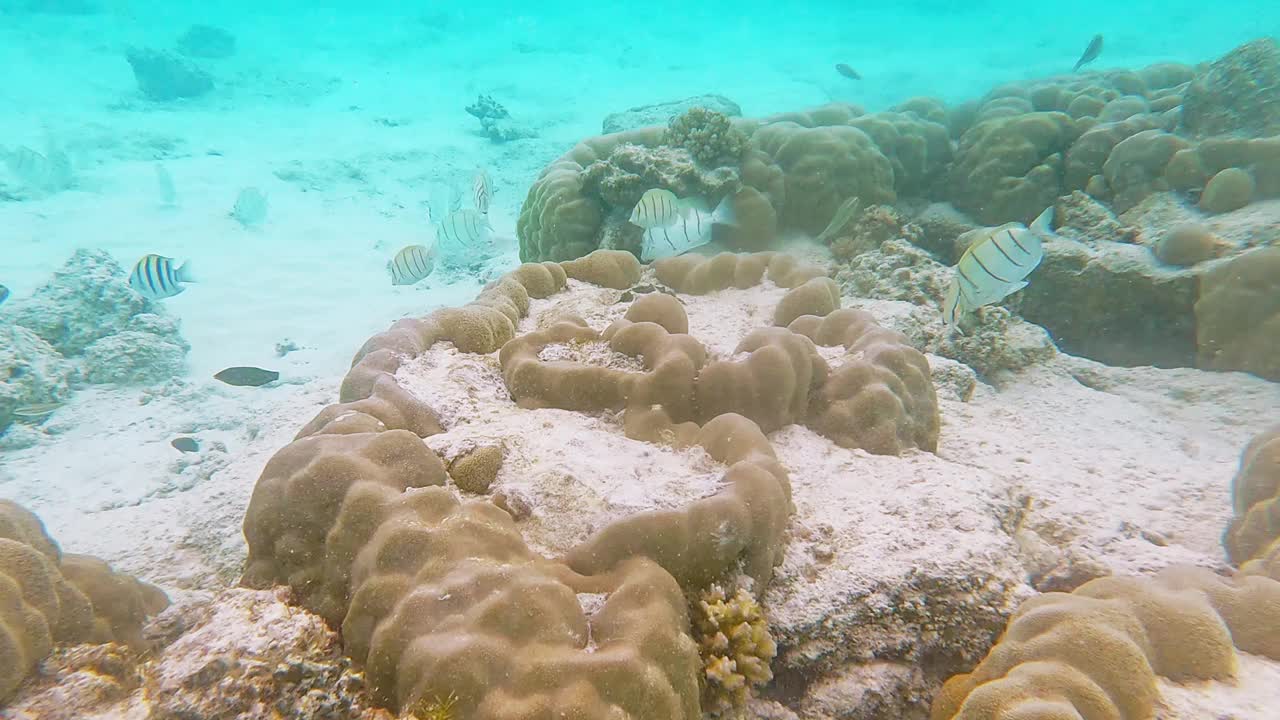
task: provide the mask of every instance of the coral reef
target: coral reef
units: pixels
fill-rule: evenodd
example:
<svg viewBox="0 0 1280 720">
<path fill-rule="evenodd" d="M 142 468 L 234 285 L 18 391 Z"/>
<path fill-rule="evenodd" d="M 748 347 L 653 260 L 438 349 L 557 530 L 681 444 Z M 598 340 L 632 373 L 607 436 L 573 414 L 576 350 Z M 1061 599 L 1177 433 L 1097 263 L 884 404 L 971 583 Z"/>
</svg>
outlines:
<svg viewBox="0 0 1280 720">
<path fill-rule="evenodd" d="M 1164 266 L 1145 248 L 1122 240 L 1075 241 L 1068 238 L 1088 234 L 1096 224 L 1086 215 L 1079 215 L 1075 231 L 1059 229 L 1059 237 L 1043 242 L 1044 258 L 1029 286 L 1009 303 L 1023 318 L 1046 328 L 1063 351 L 1115 365 L 1127 366 L 1148 364 L 1160 367 L 1195 366 L 1197 322 L 1192 314 L 1199 292 L 1195 276 Z"/>
<path fill-rule="evenodd" d="M 1160 261 L 1166 264 L 1183 267 L 1189 267 L 1221 255 L 1231 247 L 1202 224 L 1182 224 L 1174 227 L 1152 247 L 1153 252 Z"/>
<path fill-rule="evenodd" d="M 614 148 L 605 159 L 588 165 L 583 172 L 584 191 L 599 197 L 608 207 L 630 212 L 645 191 L 656 187 L 670 190 L 680 198 L 700 197 L 716 201 L 736 189 L 739 181 L 736 173 L 728 169 L 708 170 L 699 167 L 690 149 L 664 146 L 652 148 L 637 144 L 623 144 Z"/>
<path fill-rule="evenodd" d="M 1191 81 L 1185 92 L 1182 111 L 1182 125 L 1193 134 L 1203 136 L 1243 133 L 1254 136 L 1280 135 L 1280 103 L 1275 102 L 1280 89 L 1280 50 L 1274 38 L 1262 38 L 1240 46 L 1209 66 L 1207 70 Z"/>
<path fill-rule="evenodd" d="M 1212 213 L 1223 213 L 1242 208 L 1250 203 L 1255 193 L 1255 184 L 1251 175 L 1245 170 L 1235 167 L 1230 167 L 1217 172 L 1206 184 L 1200 198 L 1200 208 Z"/>
<path fill-rule="evenodd" d="M 19 325 L 0 325 L 0 431 L 6 430 L 13 421 L 13 411 L 19 407 L 64 401 L 70 395 L 72 382 L 78 377 L 76 368 L 62 357 L 53 347 L 29 330 Z"/>
<path fill-rule="evenodd" d="M 121 643 L 139 652 L 145 648 L 141 627 L 145 617 L 160 612 L 169 602 L 159 589 L 112 570 L 105 562 L 83 555 L 62 555 L 36 516 L 12 501 L 0 500 L 0 702 L 9 697 L 33 666 L 51 652 L 54 643 Z"/>
<path fill-rule="evenodd" d="M 483 134 L 495 143 L 503 143 L 515 140 L 536 137 L 536 132 L 531 128 L 513 119 L 505 107 L 488 95 L 480 95 L 475 102 L 465 108 L 466 112 L 479 120 Z"/>
<path fill-rule="evenodd" d="M 11 425 L 15 408 L 65 401 L 78 383 L 143 383 L 167 380 L 183 372 L 189 346 L 181 336 L 177 321 L 167 316 L 159 305 L 138 296 L 123 281 L 125 272 L 103 251 L 79 250 L 32 296 L 7 304 L 5 321 L 0 324 L 0 433 Z"/>
<path fill-rule="evenodd" d="M 191 347 L 175 333 L 165 334 L 133 330 L 128 330 L 97 340 L 84 350 L 84 377 L 86 382 L 94 384 L 107 383 L 135 384 L 169 379 L 184 374 L 186 367 L 186 355 Z M 168 321 L 176 329 L 176 323 Z M 147 316 L 134 316 L 140 319 Z"/>
<path fill-rule="evenodd" d="M 897 455 L 907 448 L 915 447 L 932 452 L 937 450 L 939 423 L 937 400 L 928 362 L 922 354 L 909 345 L 901 334 L 880 327 L 868 312 L 844 309 L 823 316 L 805 315 L 790 323 L 789 328 L 824 346 L 843 346 L 847 353 L 843 362 L 833 370 L 814 398 L 809 423 L 819 432 L 843 447 L 859 447 L 873 453 Z"/>
<path fill-rule="evenodd" d="M 863 113 L 849 105 L 830 105 L 805 113 L 791 113 L 758 120 L 731 120 L 711 111 L 676 117 L 674 136 L 665 127 L 649 127 L 586 139 L 547 168 L 531 187 L 517 224 L 522 260 L 568 260 L 588 253 L 618 233 L 623 208 L 629 211 L 644 190 L 663 186 L 681 197 L 698 196 L 713 206 L 732 193 L 739 228 L 726 230 L 725 244 L 734 249 L 759 250 L 786 228 L 820 232 L 844 200 L 857 195 L 868 205 L 894 199 L 894 168 L 868 135 L 850 124 Z M 895 143 L 892 151 L 904 168 L 934 167 L 923 159 L 910 128 L 885 121 L 881 135 Z M 733 161 L 714 170 L 699 170 L 693 150 L 705 157 L 722 156 L 707 162 Z M 612 247 L 636 251 L 639 237 L 613 242 Z M 669 136 L 672 142 L 694 143 L 689 149 L 663 144 Z M 742 136 L 750 140 L 744 152 L 737 149 Z M 918 122 L 905 116 L 899 124 Z"/>
<path fill-rule="evenodd" d="M 284 593 L 230 589 L 209 600 L 174 608 L 158 618 L 151 631 L 156 649 L 145 655 L 118 644 L 60 646 L 42 664 L 41 672 L 24 685 L 6 708 L 6 717 L 16 720 L 70 720 L 88 717 L 135 718 L 209 718 L 232 717 L 256 720 L 285 717 L 348 718 L 363 720 L 393 720 L 387 712 L 375 708 L 364 687 L 362 675 L 341 655 L 339 637 L 316 616 L 296 611 L 284 602 Z"/>
<path fill-rule="evenodd" d="M 214 90 L 214 82 L 210 75 L 181 57 L 167 52 L 148 48 L 129 48 L 126 52 L 126 58 L 132 69 L 140 91 L 149 101 L 168 102 L 199 97 Z"/>
<path fill-rule="evenodd" d="M 1061 193 L 1060 178 L 1063 172 L 1063 154 L 1076 138 L 1077 132 L 1071 118 L 1062 112 L 1032 112 L 983 120 L 961 135 L 954 164 L 949 173 L 950 198 L 957 207 L 971 213 L 981 222 L 993 225 L 1012 220 L 1028 224 Z"/>
<path fill-rule="evenodd" d="M 1241 370 L 1274 380 L 1280 380 L 1280 246 L 1252 250 L 1206 272 L 1202 277 L 1199 297 L 1194 304 L 1198 367 L 1222 370 Z"/>
<path fill-rule="evenodd" d="M 1155 708 L 1157 675 L 1174 680 L 1228 680 L 1236 676 L 1236 650 L 1280 658 L 1274 630 L 1280 619 L 1280 582 L 1256 577 L 1228 580 L 1201 568 L 1177 567 L 1164 570 L 1152 578 L 1114 577 L 1091 580 L 1070 593 L 1047 593 L 1023 603 L 999 642 L 973 672 L 951 678 L 933 703 L 932 719 L 1027 716 L 1050 717 L 1153 717 Z"/>
<path fill-rule="evenodd" d="M 532 325 L 524 320 L 536 302 L 541 309 L 560 292 L 600 292 L 600 283 L 627 293 L 641 281 L 640 266 L 628 253 L 600 250 L 576 261 L 524 265 L 488 286 L 470 309 L 441 310 L 420 320 L 405 319 L 364 345 L 343 385 L 342 403 L 326 409 L 268 463 L 254 491 L 244 525 L 250 551 L 243 582 L 252 588 L 288 584 L 298 603 L 342 630 L 346 652 L 365 673 L 373 698 L 394 711 L 441 712 L 446 705 L 460 717 L 523 717 L 535 712 L 694 718 L 706 711 L 742 709 L 750 685 L 768 681 L 768 659 L 777 651 L 756 603 L 782 561 L 792 508 L 790 481 L 764 432 L 807 422 L 840 441 L 884 453 L 936 445 L 937 407 L 924 358 L 860 313 L 824 321 L 839 305 L 839 292 L 821 270 L 776 253 L 675 258 L 656 269 L 660 282 L 698 291 L 771 282 L 780 294 L 778 320 L 805 326 L 813 337 L 845 348 L 835 385 L 815 341 L 783 326 L 748 332 L 733 352 L 713 359 L 693 335 L 682 299 L 666 292 L 635 293 L 625 312 L 602 331 L 573 315 L 543 315 Z M 417 395 L 430 385 L 402 386 L 437 363 L 416 361 L 418 356 L 448 357 L 481 373 L 497 352 L 498 385 L 514 417 L 571 411 L 617 417 L 627 440 L 705 458 L 723 473 L 712 489 L 671 507 L 629 509 L 562 545 L 556 555 L 536 552 L 528 535 L 546 545 L 528 508 L 525 441 L 510 436 L 497 448 L 484 420 L 450 411 L 439 417 Z M 716 585 L 750 588 L 730 599 L 710 589 L 696 630 L 684 597 Z M 468 314 L 492 317 L 479 339 L 469 339 L 472 323 L 449 322 Z M 463 500 L 446 483 L 447 477 L 478 500 Z M 434 447 L 451 459 L 447 473 Z"/>
<path fill-rule="evenodd" d="M 606 116 L 603 122 L 602 133 L 609 134 L 651 126 L 665 126 L 674 118 L 685 113 L 694 108 L 699 108 L 731 118 L 741 116 L 741 108 L 733 101 L 723 96 L 715 94 L 706 94 L 669 102 L 634 107 L 622 112 L 612 113 Z"/>
<path fill-rule="evenodd" d="M 178 321 L 167 315 L 159 304 L 141 297 L 126 285 L 126 272 L 104 251 L 79 249 L 49 280 L 29 297 L 7 304 L 5 322 L 0 325 L 0 431 L 10 424 L 12 410 L 18 406 L 65 401 L 76 383 L 145 383 L 165 381 L 183 372 L 189 345 L 181 336 Z"/>
<path fill-rule="evenodd" d="M 50 281 L 36 290 L 29 298 L 13 301 L 6 313 L 13 322 L 34 332 L 66 357 L 81 355 L 90 344 L 102 338 L 136 328 L 131 326 L 134 317 L 143 314 L 162 315 L 163 311 L 158 303 L 143 298 L 126 286 L 126 271 L 105 251 L 79 249 L 56 271 Z"/>
<path fill-rule="evenodd" d="M 1264 572 L 1264 568 L 1275 565 L 1274 561 L 1280 544 L 1280 449 L 1280 425 L 1257 435 L 1242 452 L 1238 470 L 1231 484 L 1234 515 L 1224 535 L 1223 541 L 1228 557 L 1246 573 L 1270 574 L 1273 579 L 1280 580 L 1276 574 Z"/>
<path fill-rule="evenodd" d="M 722 113 L 702 107 L 694 107 L 670 119 L 662 141 L 666 145 L 683 149 L 689 152 L 696 161 L 708 167 L 716 167 L 723 163 L 738 164 L 747 147 L 748 139 L 744 132 L 731 124 L 729 117 Z"/>
</svg>

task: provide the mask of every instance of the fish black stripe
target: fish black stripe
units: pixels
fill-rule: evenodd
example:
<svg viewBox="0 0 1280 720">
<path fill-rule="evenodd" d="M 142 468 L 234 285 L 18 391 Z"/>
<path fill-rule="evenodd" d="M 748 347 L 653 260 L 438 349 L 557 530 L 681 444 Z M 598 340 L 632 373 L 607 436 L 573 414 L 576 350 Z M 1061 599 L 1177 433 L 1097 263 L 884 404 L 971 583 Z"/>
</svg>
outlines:
<svg viewBox="0 0 1280 720">
<path fill-rule="evenodd" d="M 158 259 L 154 256 L 150 256 L 145 259 L 146 285 L 151 294 L 157 294 L 157 280 L 154 274 L 154 266 Z"/>
<path fill-rule="evenodd" d="M 981 260 L 975 252 L 971 256 L 976 263 L 990 276 L 995 279 L 1002 282 L 1009 283 L 1013 282 L 1013 281 L 1000 276 L 991 271 Z"/>
<path fill-rule="evenodd" d="M 417 270 L 417 274 L 420 278 L 425 276 L 428 272 L 425 255 L 421 248 L 416 247 L 412 249 L 412 254 Z"/>
<path fill-rule="evenodd" d="M 1004 257 L 1017 268 L 1021 268 L 1025 266 L 1017 261 L 999 244 L 997 237 L 999 236 L 993 236 L 990 241 Z"/>
<path fill-rule="evenodd" d="M 663 229 L 664 233 L 664 238 L 669 246 L 674 250 L 677 250 L 674 244 L 671 240 L 666 227 L 664 225 Z"/>
<path fill-rule="evenodd" d="M 168 264 L 164 258 L 157 258 L 155 261 L 155 275 L 159 288 L 162 293 L 167 295 L 171 292 L 167 284 L 166 279 L 168 268 Z"/>
<path fill-rule="evenodd" d="M 177 286 L 176 281 L 175 272 L 172 261 L 164 260 L 161 265 L 162 270 L 161 281 L 166 293 L 172 293 Z"/>
<path fill-rule="evenodd" d="M 968 283 L 971 288 L 977 289 L 978 287 L 976 283 L 964 272 L 963 268 L 958 265 L 957 268 L 957 273 Z"/>
<path fill-rule="evenodd" d="M 417 276 L 419 272 L 417 256 L 416 255 L 416 248 L 409 248 L 405 255 L 405 259 L 406 269 L 410 275 Z"/>
<path fill-rule="evenodd" d="M 1011 230 L 1007 230 L 1006 232 L 1018 247 L 1029 255 L 1031 255 L 1031 252 L 1019 242 L 1018 243 L 1017 237 L 1013 234 Z"/>
</svg>

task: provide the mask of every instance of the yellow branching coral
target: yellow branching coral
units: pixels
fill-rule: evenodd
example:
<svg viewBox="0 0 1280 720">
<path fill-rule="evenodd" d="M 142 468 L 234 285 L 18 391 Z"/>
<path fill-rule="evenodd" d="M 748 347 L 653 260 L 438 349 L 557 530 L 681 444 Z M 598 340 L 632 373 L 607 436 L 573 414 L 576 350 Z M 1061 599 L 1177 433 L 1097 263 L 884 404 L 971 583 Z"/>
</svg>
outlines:
<svg viewBox="0 0 1280 720">
<path fill-rule="evenodd" d="M 776 654 L 777 647 L 769 631 L 766 619 L 757 601 L 742 588 L 730 599 L 718 585 L 703 592 L 694 611 L 694 624 L 704 665 L 703 711 L 718 715 L 745 707 L 751 686 L 763 685 L 773 678 L 769 663 Z"/>
<path fill-rule="evenodd" d="M 416 703 L 409 713 L 409 717 L 418 720 L 454 720 L 458 699 L 455 694 L 451 693 L 443 698 L 437 697 L 429 702 L 423 701 Z"/>
</svg>

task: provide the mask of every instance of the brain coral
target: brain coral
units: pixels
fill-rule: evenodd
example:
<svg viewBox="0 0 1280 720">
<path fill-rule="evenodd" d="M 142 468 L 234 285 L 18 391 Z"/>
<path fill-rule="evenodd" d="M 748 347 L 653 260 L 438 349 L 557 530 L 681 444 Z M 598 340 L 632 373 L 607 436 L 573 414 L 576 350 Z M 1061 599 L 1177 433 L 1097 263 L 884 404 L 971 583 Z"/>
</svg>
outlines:
<svg viewBox="0 0 1280 720">
<path fill-rule="evenodd" d="M 1089 581 L 1071 593 L 1047 593 L 1024 602 L 1011 619 L 1003 637 L 972 673 L 951 677 L 935 699 L 931 715 L 934 720 L 994 718 L 1145 718 L 1154 717 L 1157 674 L 1176 681 L 1200 679 L 1230 680 L 1238 664 L 1234 648 L 1274 658 L 1280 656 L 1280 643 L 1274 630 L 1280 620 L 1280 582 L 1260 577 L 1223 578 L 1201 568 L 1169 568 L 1152 578 L 1108 577 Z"/>
<path fill-rule="evenodd" d="M 945 170 L 952 158 L 952 146 L 946 127 L 939 122 L 923 118 L 914 112 L 882 112 L 857 117 L 849 123 L 869 135 L 881 151 L 890 161 L 893 172 L 895 193 L 902 197 L 923 197 L 931 190 L 933 184 Z"/>
<path fill-rule="evenodd" d="M 1230 167 L 1216 173 L 1205 186 L 1200 199 L 1200 207 L 1208 212 L 1215 213 L 1229 212 L 1244 207 L 1252 201 L 1255 190 L 1255 183 L 1250 173 L 1242 168 Z"/>
<path fill-rule="evenodd" d="M 849 105 L 831 104 L 804 112 L 788 113 L 757 120 L 735 120 L 721 133 L 723 123 L 706 114 L 677 121 L 672 128 L 647 128 L 586 139 L 545 169 L 531 187 L 517 224 L 522 260 L 569 260 L 606 244 L 631 251 L 636 239 L 617 229 L 626 222 L 621 212 L 630 208 L 647 188 L 666 187 L 681 197 L 699 197 L 712 205 L 730 196 L 737 218 L 736 227 L 718 226 L 715 237 L 732 249 L 761 250 L 782 230 L 795 229 L 818 234 L 844 199 L 858 195 L 869 205 L 894 200 L 896 182 L 906 191 L 919 192 L 938 174 L 949 153 L 949 144 L 932 105 L 917 106 L 932 117 L 924 120 L 915 112 L 887 113 L 860 121 L 868 133 L 851 125 L 863 112 Z M 732 163 L 708 171 L 692 161 L 697 154 Z M 750 140 L 740 152 L 737 148 L 742 136 Z M 664 140 L 692 147 L 663 146 Z"/>
<path fill-rule="evenodd" d="M 699 295 L 730 288 L 745 289 L 756 285 L 766 278 L 780 287 L 795 288 L 813 279 L 827 276 L 826 268 L 816 265 L 802 263 L 792 256 L 768 251 L 748 254 L 721 253 L 714 256 L 688 255 L 659 259 L 653 263 L 658 280 L 678 292 Z"/>
<path fill-rule="evenodd" d="M 1224 545 L 1232 562 L 1242 566 L 1253 560 L 1275 555 L 1280 546 L 1280 426 L 1276 426 L 1258 435 L 1246 447 L 1241 456 L 1238 471 L 1232 482 L 1232 492 L 1234 516 L 1224 536 Z"/>
<path fill-rule="evenodd" d="M 62 555 L 36 516 L 14 502 L 0 500 L 0 703 L 10 695 L 36 663 L 46 657 L 55 642 L 78 643 L 123 643 L 140 652 L 144 647 L 142 624 L 147 616 L 155 614 L 168 605 L 168 598 L 157 588 L 112 570 L 105 562 L 84 555 Z"/>
<path fill-rule="evenodd" d="M 784 174 L 786 201 L 780 214 L 780 225 L 816 235 L 826 227 L 841 204 L 850 197 L 857 196 L 867 205 L 894 201 L 895 197 L 893 167 L 869 135 L 857 128 L 845 125 L 808 127 L 792 122 L 774 122 L 760 128 L 751 136 L 752 145 L 768 154 Z"/>
<path fill-rule="evenodd" d="M 1169 189 L 1165 179 L 1166 167 L 1175 153 L 1189 146 L 1187 141 L 1175 135 L 1156 129 L 1138 131 L 1115 145 L 1103 166 L 1102 171 L 1112 196 L 1113 207 L 1119 212 L 1127 210 L 1155 191 Z"/>
<path fill-rule="evenodd" d="M 1217 61 L 1192 81 L 1186 91 L 1182 111 L 1183 127 L 1191 133 L 1200 136 L 1221 135 L 1237 133 L 1257 137 L 1280 133 L 1280 81 L 1280 50 L 1274 38 L 1261 38 L 1238 47 Z"/>
<path fill-rule="evenodd" d="M 1195 302 L 1196 336 L 1198 351 L 1197 364 L 1203 368 L 1246 371 L 1268 379 L 1280 380 L 1280 246 L 1255 249 L 1215 268 L 1201 276 L 1199 299 Z"/>
<path fill-rule="evenodd" d="M 844 447 L 859 447 L 876 454 L 899 454 L 906 448 L 915 447 L 936 452 L 939 430 L 938 404 L 927 358 L 908 344 L 901 334 L 879 327 L 868 312 L 846 309 L 837 310 L 822 318 L 808 315 L 796 319 L 788 328 L 824 346 L 844 346 L 847 352 L 843 363 L 836 367 L 811 401 L 810 427 Z"/>
<path fill-rule="evenodd" d="M 433 410 L 399 386 L 395 374 L 400 365 L 438 342 L 452 342 L 463 352 L 493 353 L 493 326 L 504 334 L 529 312 L 529 298 L 553 293 L 581 267 L 530 263 L 488 285 L 467 312 L 478 317 L 463 322 L 459 311 L 400 321 L 361 348 L 344 383 L 341 403 L 324 409 L 263 470 L 244 520 L 249 556 L 243 582 L 252 586 L 288 584 L 301 604 L 342 628 L 346 650 L 364 670 L 372 694 L 387 707 L 436 712 L 447 705 L 460 716 L 478 718 L 609 717 L 698 719 L 703 666 L 693 639 L 685 591 L 742 573 L 763 589 L 781 560 L 791 507 L 789 480 L 758 425 L 742 415 L 721 412 L 701 425 L 672 421 L 672 415 L 694 417 L 695 379 L 705 364 L 705 349 L 685 333 L 689 322 L 680 301 L 664 293 L 645 294 L 602 333 L 571 318 L 505 341 L 498 358 L 511 394 L 525 405 L 624 409 L 624 432 L 635 440 L 698 447 L 727 468 L 719 490 L 680 509 L 636 514 L 613 521 L 554 561 L 530 551 L 502 502 L 463 501 L 445 483 L 445 467 L 421 439 L 441 431 Z M 781 403 L 739 394 L 743 410 L 803 419 L 806 400 L 825 366 L 810 340 L 773 327 L 746 341 L 744 370 L 782 360 L 796 364 L 797 383 Z M 548 342 L 605 342 L 613 352 L 644 359 L 642 373 L 545 358 L 537 350 Z M 812 276 L 799 264 L 769 253 L 759 259 L 755 282 L 767 273 L 779 283 L 797 285 Z M 619 269 L 628 283 L 636 261 L 604 264 L 609 271 L 583 276 L 609 283 Z M 601 604 L 584 611 L 582 595 L 601 595 Z M 767 678 L 767 668 L 742 670 L 749 679 Z M 770 647 L 762 639 L 753 646 L 763 658 Z M 617 256 L 602 252 L 584 265 Z M 476 341 L 459 340 L 483 328 Z"/>
<path fill-rule="evenodd" d="M 980 121 L 961 136 L 955 160 L 949 173 L 948 185 L 952 202 L 985 224 L 996 225 L 1011 221 L 1029 223 L 1062 193 L 1063 154 L 1079 134 L 1073 120 L 1063 112 L 1030 112 Z"/>
<path fill-rule="evenodd" d="M 681 509 L 643 512 L 614 522 L 569 552 L 564 559 L 572 570 L 588 575 L 606 572 L 638 554 L 655 560 L 684 587 L 705 587 L 738 566 L 762 588 L 768 585 L 775 566 L 782 562 L 785 545 L 783 538 L 791 511 L 791 486 L 787 473 L 778 462 L 770 444 L 757 425 L 739 414 L 722 414 L 699 428 L 692 424 L 675 425 L 662 409 L 628 409 L 627 434 L 637 439 L 664 442 L 678 446 L 701 446 L 711 458 L 728 466 L 719 492 Z"/>
</svg>

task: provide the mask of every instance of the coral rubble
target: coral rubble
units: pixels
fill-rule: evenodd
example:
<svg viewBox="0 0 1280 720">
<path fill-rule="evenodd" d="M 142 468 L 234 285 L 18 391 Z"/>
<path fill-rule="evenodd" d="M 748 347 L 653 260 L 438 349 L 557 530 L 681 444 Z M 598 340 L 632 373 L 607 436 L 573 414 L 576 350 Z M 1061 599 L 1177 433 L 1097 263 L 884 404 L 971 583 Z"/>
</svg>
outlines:
<svg viewBox="0 0 1280 720">
<path fill-rule="evenodd" d="M 167 314 L 158 303 L 142 298 L 125 284 L 126 273 L 106 251 L 78 249 L 48 282 L 29 296 L 9 303 L 0 326 L 0 432 L 13 421 L 12 411 L 18 407 L 66 401 L 76 385 L 82 382 L 135 384 L 165 381 L 183 373 L 189 345 L 181 336 L 178 321 Z"/>
<path fill-rule="evenodd" d="M 488 95 L 480 95 L 475 103 L 466 107 L 465 111 L 479 120 L 483 134 L 496 144 L 524 138 L 534 137 L 536 133 L 530 128 L 514 120 L 505 107 Z"/>
<path fill-rule="evenodd" d="M 129 48 L 126 52 L 126 58 L 132 69 L 140 91 L 147 99 L 160 102 L 168 102 L 199 97 L 214 90 L 214 82 L 210 75 L 183 58 L 168 52 L 146 48 Z"/>
</svg>

